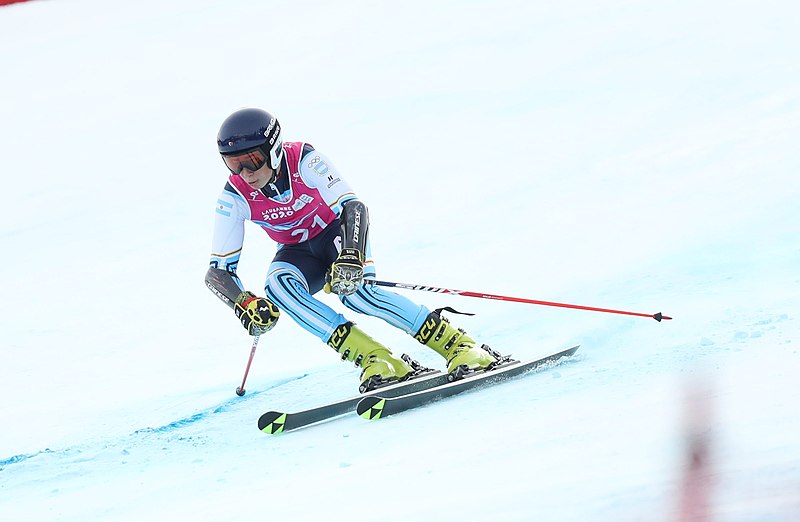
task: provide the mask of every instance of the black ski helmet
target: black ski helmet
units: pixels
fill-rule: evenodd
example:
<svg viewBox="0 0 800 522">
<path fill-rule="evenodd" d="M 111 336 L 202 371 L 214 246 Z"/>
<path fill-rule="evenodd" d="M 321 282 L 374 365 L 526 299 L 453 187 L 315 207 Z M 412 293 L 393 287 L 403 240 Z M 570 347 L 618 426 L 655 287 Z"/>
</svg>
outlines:
<svg viewBox="0 0 800 522">
<path fill-rule="evenodd" d="M 217 138 L 218 149 L 221 155 L 236 155 L 256 149 L 261 149 L 267 158 L 273 171 L 277 172 L 280 166 L 283 152 L 280 124 L 276 118 L 266 111 L 255 108 L 244 108 L 233 113 L 224 120 L 219 130 Z"/>
</svg>

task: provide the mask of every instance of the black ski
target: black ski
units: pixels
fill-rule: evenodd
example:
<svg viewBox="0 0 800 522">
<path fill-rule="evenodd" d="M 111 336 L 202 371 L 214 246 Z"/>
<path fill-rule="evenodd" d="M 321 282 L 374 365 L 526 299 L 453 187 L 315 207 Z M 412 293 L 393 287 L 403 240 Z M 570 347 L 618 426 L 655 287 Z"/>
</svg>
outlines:
<svg viewBox="0 0 800 522">
<path fill-rule="evenodd" d="M 358 402 L 356 410 L 359 415 L 367 419 L 374 420 L 428 404 L 435 401 L 484 386 L 507 380 L 544 365 L 572 355 L 579 349 L 578 345 L 568 349 L 539 359 L 526 362 L 516 362 L 499 367 L 493 370 L 469 375 L 462 379 L 420 391 L 407 393 L 399 396 L 391 397 L 381 394 L 379 389 L 375 394 L 363 398 Z"/>
<path fill-rule="evenodd" d="M 292 413 L 273 411 L 267 412 L 260 416 L 258 423 L 258 429 L 267 434 L 278 434 L 346 414 L 351 412 L 361 399 L 379 393 L 385 397 L 393 397 L 404 394 L 418 392 L 433 387 L 448 383 L 448 375 L 439 371 L 432 371 L 414 379 L 383 387 L 358 396 L 310 409 Z"/>
</svg>

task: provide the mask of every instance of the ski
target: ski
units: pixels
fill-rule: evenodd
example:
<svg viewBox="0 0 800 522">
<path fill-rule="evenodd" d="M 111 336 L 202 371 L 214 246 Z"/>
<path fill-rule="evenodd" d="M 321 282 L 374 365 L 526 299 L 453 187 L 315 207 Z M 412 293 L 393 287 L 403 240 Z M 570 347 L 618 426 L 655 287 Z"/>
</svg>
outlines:
<svg viewBox="0 0 800 522">
<path fill-rule="evenodd" d="M 404 394 L 417 392 L 448 383 L 448 375 L 438 370 L 434 370 L 416 378 L 373 390 L 364 394 L 310 409 L 292 413 L 275 411 L 269 411 L 261 415 L 258 421 L 258 429 L 265 433 L 275 435 L 346 414 L 351 412 L 361 399 L 379 393 L 384 397 L 393 397 Z"/>
<path fill-rule="evenodd" d="M 442 399 L 484 386 L 508 380 L 546 364 L 554 362 L 562 358 L 571 356 L 578 350 L 579 346 L 575 346 L 566 350 L 535 360 L 524 362 L 515 362 L 501 366 L 495 369 L 466 376 L 462 379 L 423 390 L 392 397 L 386 396 L 379 392 L 361 399 L 358 403 L 356 409 L 358 415 L 370 420 L 376 420 Z"/>
</svg>

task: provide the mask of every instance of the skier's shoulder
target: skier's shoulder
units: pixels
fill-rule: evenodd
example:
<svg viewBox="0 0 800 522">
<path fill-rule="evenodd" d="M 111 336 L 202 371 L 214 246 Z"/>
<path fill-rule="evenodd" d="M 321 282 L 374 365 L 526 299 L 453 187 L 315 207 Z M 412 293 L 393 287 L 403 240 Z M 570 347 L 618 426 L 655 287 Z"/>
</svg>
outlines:
<svg viewBox="0 0 800 522">
<path fill-rule="evenodd" d="M 303 154 L 299 162 L 298 170 L 304 181 L 310 182 L 315 186 L 322 180 L 331 181 L 330 177 L 340 178 L 338 171 L 327 155 L 310 145 L 303 147 Z"/>
<path fill-rule="evenodd" d="M 316 149 L 309 143 L 303 142 L 302 145 L 302 150 L 300 155 L 301 159 L 306 157 L 305 156 L 310 153 L 311 153 Z"/>
<path fill-rule="evenodd" d="M 237 190 L 232 184 L 230 181 L 226 181 L 226 183 L 222 191 L 222 195 L 225 196 L 229 196 L 234 197 L 239 196 L 239 192 Z"/>
<path fill-rule="evenodd" d="M 285 155 L 285 160 L 294 171 L 295 166 L 299 169 L 302 162 L 308 154 L 312 153 L 315 149 L 311 144 L 303 141 L 292 141 L 288 142 L 284 142 L 283 147 Z"/>
<path fill-rule="evenodd" d="M 234 185 L 231 181 L 227 181 L 224 187 L 218 196 L 216 203 L 216 213 L 224 217 L 237 218 L 249 218 L 249 207 L 245 197 Z"/>
</svg>

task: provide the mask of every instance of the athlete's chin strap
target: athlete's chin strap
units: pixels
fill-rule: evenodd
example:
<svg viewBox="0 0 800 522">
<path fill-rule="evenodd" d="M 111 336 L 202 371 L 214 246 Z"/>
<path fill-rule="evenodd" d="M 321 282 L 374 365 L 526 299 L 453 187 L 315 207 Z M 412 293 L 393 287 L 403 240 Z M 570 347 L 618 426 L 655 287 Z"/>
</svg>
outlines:
<svg viewBox="0 0 800 522">
<path fill-rule="evenodd" d="M 276 182 L 280 179 L 284 171 L 285 155 L 282 159 L 277 171 L 273 171 L 273 174 L 261 190 L 264 195 L 268 197 L 276 197 L 280 196 L 280 192 L 277 187 Z M 268 189 L 274 192 L 274 196 L 270 194 Z"/>
<path fill-rule="evenodd" d="M 274 170 L 272 176 L 267 183 L 269 186 L 269 184 L 273 184 L 282 176 L 284 168 L 284 160 L 282 159 L 280 164 L 277 170 Z"/>
</svg>

